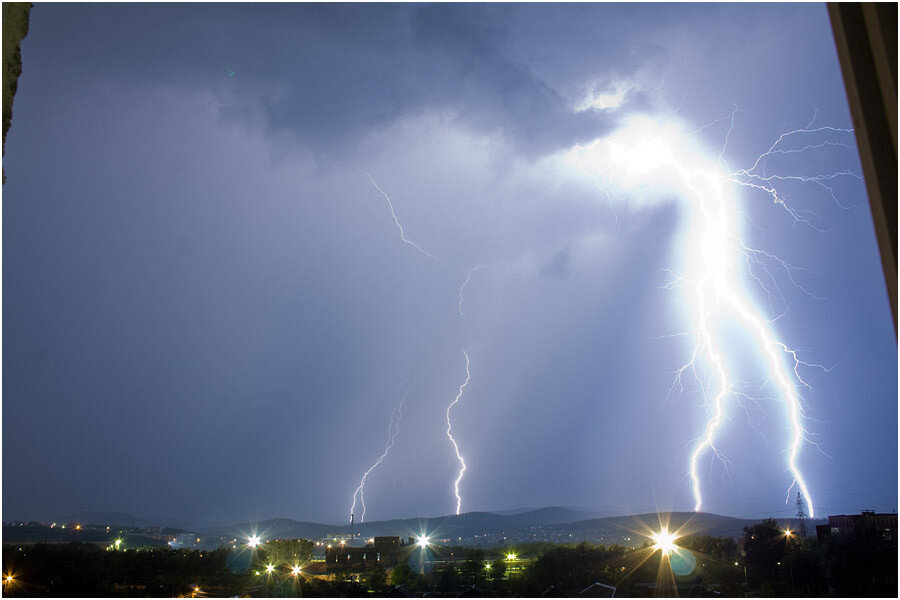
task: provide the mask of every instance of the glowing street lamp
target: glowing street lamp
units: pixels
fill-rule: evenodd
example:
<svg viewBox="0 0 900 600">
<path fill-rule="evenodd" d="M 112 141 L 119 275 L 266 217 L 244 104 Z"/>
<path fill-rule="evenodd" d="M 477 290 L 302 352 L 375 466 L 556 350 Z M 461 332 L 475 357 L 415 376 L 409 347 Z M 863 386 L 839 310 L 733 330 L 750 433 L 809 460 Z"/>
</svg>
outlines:
<svg viewBox="0 0 900 600">
<path fill-rule="evenodd" d="M 291 571 L 292 576 L 299 576 L 301 573 L 301 568 L 300 566 L 295 564 L 292 568 Z"/>
<path fill-rule="evenodd" d="M 430 537 L 423 535 L 422 535 L 417 538 L 417 542 L 416 543 L 419 547 L 423 549 L 427 547 L 430 541 Z"/>
<path fill-rule="evenodd" d="M 506 559 L 509 561 L 513 561 L 517 560 L 517 555 L 514 553 L 509 553 L 506 555 Z"/>
<path fill-rule="evenodd" d="M 255 535 L 251 535 L 248 539 L 248 546 L 252 548 L 255 548 L 259 546 L 261 542 L 261 538 L 259 536 Z"/>
<path fill-rule="evenodd" d="M 267 574 L 271 574 L 274 572 L 275 568 L 276 567 L 272 564 L 267 564 L 265 568 L 265 570 Z"/>
</svg>

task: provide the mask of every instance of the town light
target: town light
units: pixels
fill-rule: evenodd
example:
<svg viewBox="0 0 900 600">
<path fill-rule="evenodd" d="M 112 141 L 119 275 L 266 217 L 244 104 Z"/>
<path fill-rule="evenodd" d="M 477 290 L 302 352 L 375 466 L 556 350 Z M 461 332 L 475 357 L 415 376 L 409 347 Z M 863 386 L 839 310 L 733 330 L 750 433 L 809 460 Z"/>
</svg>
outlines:
<svg viewBox="0 0 900 600">
<path fill-rule="evenodd" d="M 251 535 L 248 539 L 248 546 L 252 548 L 255 548 L 260 545 L 261 541 L 260 537 L 256 535 Z"/>
<path fill-rule="evenodd" d="M 661 550 L 664 555 L 668 555 L 677 548 L 676 544 L 674 542 L 677 537 L 675 534 L 668 532 L 667 528 L 663 528 L 660 532 L 655 533 L 651 536 L 655 543 L 653 547 L 654 550 L 658 549 Z"/>
<path fill-rule="evenodd" d="M 430 540 L 429 536 L 422 535 L 417 538 L 417 544 L 420 548 L 424 548 L 429 544 Z"/>
</svg>

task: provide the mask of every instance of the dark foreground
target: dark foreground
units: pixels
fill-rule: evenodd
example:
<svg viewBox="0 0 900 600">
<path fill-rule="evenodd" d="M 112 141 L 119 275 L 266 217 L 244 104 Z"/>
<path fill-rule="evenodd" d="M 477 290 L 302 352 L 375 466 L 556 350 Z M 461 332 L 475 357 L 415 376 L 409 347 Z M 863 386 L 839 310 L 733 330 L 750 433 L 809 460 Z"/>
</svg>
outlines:
<svg viewBox="0 0 900 600">
<path fill-rule="evenodd" d="M 414 560 L 416 552 L 389 570 L 373 564 L 359 572 L 329 569 L 314 557 L 314 544 L 305 541 L 269 542 L 256 549 L 180 550 L 156 547 L 137 548 L 84 542 L 3 546 L 4 596 L 11 597 L 262 597 L 457 596 L 583 597 L 624 596 L 637 597 L 662 596 L 889 597 L 897 597 L 897 541 L 879 530 L 863 528 L 821 543 L 787 534 L 771 519 L 746 529 L 739 543 L 732 538 L 695 536 L 677 539 L 678 548 L 667 556 L 649 543 L 630 550 L 622 546 L 533 544 L 489 550 L 445 547 L 428 548 L 430 558 L 425 567 Z"/>
</svg>

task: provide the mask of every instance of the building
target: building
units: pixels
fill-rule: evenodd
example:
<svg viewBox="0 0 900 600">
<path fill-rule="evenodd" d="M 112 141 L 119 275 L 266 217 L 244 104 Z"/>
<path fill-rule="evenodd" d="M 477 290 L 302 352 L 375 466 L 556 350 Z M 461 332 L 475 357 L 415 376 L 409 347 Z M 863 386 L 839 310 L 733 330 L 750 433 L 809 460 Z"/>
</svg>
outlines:
<svg viewBox="0 0 900 600">
<path fill-rule="evenodd" d="M 364 546 L 352 546 L 348 544 L 337 545 L 326 548 L 325 557 L 326 572 L 331 573 L 342 571 L 361 572 L 374 563 L 385 568 L 393 567 L 399 562 L 402 547 L 400 536 L 382 536 L 373 538 Z"/>
<path fill-rule="evenodd" d="M 850 533 L 859 528 L 873 528 L 881 531 L 883 538 L 889 541 L 896 541 L 898 530 L 898 515 L 894 513 L 876 513 L 871 510 L 864 510 L 858 515 L 829 515 L 828 524 L 816 526 L 817 537 L 820 543 L 826 542 L 830 536 Z"/>
</svg>

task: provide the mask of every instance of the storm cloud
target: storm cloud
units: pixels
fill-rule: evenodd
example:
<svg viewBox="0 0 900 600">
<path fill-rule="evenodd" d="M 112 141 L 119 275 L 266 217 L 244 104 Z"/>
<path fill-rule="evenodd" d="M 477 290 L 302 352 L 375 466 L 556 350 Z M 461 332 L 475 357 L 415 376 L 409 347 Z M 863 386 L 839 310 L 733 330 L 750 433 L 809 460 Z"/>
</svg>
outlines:
<svg viewBox="0 0 900 600">
<path fill-rule="evenodd" d="M 691 351 L 682 335 L 688 310 L 666 285 L 691 235 L 673 192 L 649 207 L 631 203 L 567 161 L 574 145 L 606 140 L 637 115 L 680 122 L 693 141 L 715 155 L 736 168 L 751 163 L 783 130 L 815 123 L 851 126 L 825 8 L 816 5 L 482 4 L 36 4 L 34 6 L 4 163 L 3 520 L 52 516 L 77 510 L 118 510 L 150 517 L 215 522 L 281 517 L 324 522 L 343 522 L 360 477 L 381 451 L 399 385 L 410 387 L 395 448 L 366 484 L 369 519 L 450 513 L 456 461 L 446 437 L 445 409 L 465 377 L 464 348 L 471 357 L 471 383 L 454 411 L 456 436 L 467 459 L 463 511 L 557 504 L 631 511 L 691 508 L 685 459 L 708 411 L 696 393 L 669 398 L 672 375 Z M 796 187 L 790 198 L 829 222 L 826 232 L 798 227 L 766 197 L 746 194 L 746 231 L 757 244 L 803 268 L 791 272 L 823 302 L 788 284 L 779 330 L 813 362 L 840 367 L 809 373 L 811 430 L 831 459 L 807 446 L 802 461 L 825 513 L 896 507 L 896 348 L 867 211 L 839 208 L 819 186 Z M 708 510 L 738 516 L 785 511 L 780 405 L 763 401 L 727 426 L 732 478 L 711 467 Z M 859 170 L 853 147 L 832 147 L 836 154 L 808 167 Z M 848 207 L 866 205 L 862 182 L 851 178 L 832 188 Z M 387 193 L 406 234 L 438 261 L 403 243 L 387 203 L 366 173 Z M 465 317 L 458 314 L 459 287 L 477 264 L 465 292 Z"/>
</svg>

